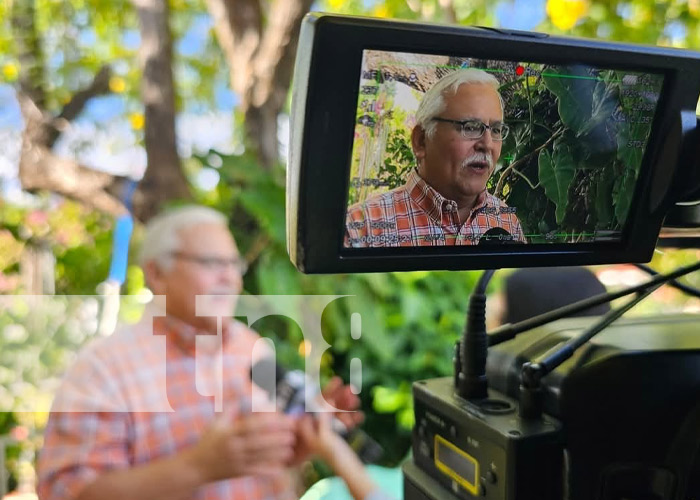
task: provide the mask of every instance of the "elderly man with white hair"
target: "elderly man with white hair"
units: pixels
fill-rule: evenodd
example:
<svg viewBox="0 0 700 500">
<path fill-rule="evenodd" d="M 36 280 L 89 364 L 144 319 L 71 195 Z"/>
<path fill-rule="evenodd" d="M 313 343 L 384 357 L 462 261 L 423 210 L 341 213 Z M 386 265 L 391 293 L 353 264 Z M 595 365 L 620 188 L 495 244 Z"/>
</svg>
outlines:
<svg viewBox="0 0 700 500">
<path fill-rule="evenodd" d="M 486 184 L 495 169 L 508 128 L 503 122 L 503 109 L 498 80 L 487 72 L 477 69 L 461 69 L 447 75 L 437 82 L 424 96 L 416 114 L 417 124 L 412 131 L 411 140 L 417 167 L 411 171 L 404 185 L 349 207 L 346 219 L 345 247 L 374 247 L 478 244 L 485 232 L 499 227 L 500 238 L 506 241 L 525 242 L 522 228 L 513 208 L 486 190 Z"/>
<path fill-rule="evenodd" d="M 235 296 L 241 292 L 245 266 L 223 215 L 212 208 L 185 205 L 153 218 L 146 227 L 141 262 L 149 288 L 163 301 L 147 309 L 142 320 L 88 345 L 68 372 L 53 404 L 38 465 L 39 480 L 38 491 L 42 500 L 114 500 L 199 499 L 226 500 L 264 500 L 296 498 L 287 470 L 301 455 L 296 446 L 296 421 L 278 412 L 251 413 L 253 390 L 250 373 L 260 336 L 245 325 L 233 320 Z M 348 411 L 358 406 L 359 399 L 337 381 L 326 395 Z M 195 303 L 198 296 L 206 302 L 206 316 L 197 314 Z M 216 395 L 221 395 L 217 409 Z"/>
</svg>

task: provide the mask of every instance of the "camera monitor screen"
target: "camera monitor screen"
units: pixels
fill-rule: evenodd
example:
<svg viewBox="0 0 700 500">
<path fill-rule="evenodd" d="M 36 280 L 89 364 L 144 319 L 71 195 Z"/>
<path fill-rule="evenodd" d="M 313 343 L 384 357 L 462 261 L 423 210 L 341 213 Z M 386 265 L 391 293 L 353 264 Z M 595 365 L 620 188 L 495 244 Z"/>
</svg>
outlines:
<svg viewBox="0 0 700 500">
<path fill-rule="evenodd" d="M 472 269 L 649 261 L 665 216 L 698 163 L 696 107 L 700 90 L 700 53 L 681 50 L 577 39 L 491 28 L 473 28 L 317 14 L 309 14 L 302 24 L 294 78 L 287 184 L 287 242 L 291 260 L 306 273 L 435 269 Z"/>
<path fill-rule="evenodd" d="M 562 244 L 621 241 L 664 81 L 663 74 L 582 65 L 563 65 L 373 50 L 364 50 L 357 82 L 359 87 L 349 176 L 343 248 L 364 248 L 503 244 Z"/>
</svg>

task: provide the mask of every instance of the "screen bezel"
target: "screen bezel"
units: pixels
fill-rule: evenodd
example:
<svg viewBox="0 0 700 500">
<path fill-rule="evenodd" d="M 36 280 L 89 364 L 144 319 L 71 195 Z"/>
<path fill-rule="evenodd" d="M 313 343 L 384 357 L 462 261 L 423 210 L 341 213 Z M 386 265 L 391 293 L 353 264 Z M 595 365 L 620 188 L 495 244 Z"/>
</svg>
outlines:
<svg viewBox="0 0 700 500">
<path fill-rule="evenodd" d="M 663 218 L 673 200 L 669 199 L 671 181 L 679 161 L 677 150 L 669 153 L 667 143 L 681 110 L 695 108 L 700 87 L 700 55 L 694 52 L 550 37 L 546 35 L 481 28 L 448 27 L 414 23 L 311 14 L 304 21 L 299 51 L 308 51 L 295 70 L 292 151 L 288 168 L 288 244 L 292 261 L 304 272 L 353 272 L 433 269 L 468 269 L 649 261 L 653 251 Z M 382 50 L 552 64 L 584 64 L 596 67 L 664 74 L 664 83 L 654 119 L 654 124 L 640 169 L 635 193 L 621 240 L 616 242 L 490 246 L 468 246 L 400 247 L 355 249 L 342 246 L 362 56 L 364 50 Z M 659 189 L 659 178 L 669 180 Z M 656 185 L 653 193 L 650 187 L 653 178 Z M 663 158 L 657 153 L 665 146 Z"/>
</svg>

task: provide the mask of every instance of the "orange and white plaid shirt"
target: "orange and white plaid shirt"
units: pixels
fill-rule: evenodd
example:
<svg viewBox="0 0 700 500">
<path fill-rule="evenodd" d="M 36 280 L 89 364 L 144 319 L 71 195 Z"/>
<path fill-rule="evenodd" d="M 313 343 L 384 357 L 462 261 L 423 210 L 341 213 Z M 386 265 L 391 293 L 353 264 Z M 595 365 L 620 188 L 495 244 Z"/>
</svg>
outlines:
<svg viewBox="0 0 700 500">
<path fill-rule="evenodd" d="M 157 316 L 147 309 L 148 313 L 140 323 L 93 342 L 80 353 L 76 362 L 66 375 L 53 403 L 38 464 L 38 496 L 43 500 L 68 500 L 76 498 L 82 489 L 105 472 L 141 465 L 170 456 L 195 443 L 215 416 L 215 394 L 221 394 L 220 408 L 231 412 L 248 411 L 255 391 L 250 380 L 250 369 L 259 336 L 241 323 L 224 321 L 223 335 L 206 335 L 183 323 Z M 212 500 L 273 500 L 297 498 L 287 482 L 280 481 L 275 484 L 269 478 L 243 477 L 208 484 L 197 490 L 193 498 Z"/>
<path fill-rule="evenodd" d="M 457 203 L 444 197 L 433 188 L 413 168 L 404 185 L 349 207 L 347 212 L 344 246 L 356 248 L 371 247 L 471 245 L 478 244 L 483 233 L 493 228 L 502 228 L 511 235 L 512 241 L 527 242 L 514 209 L 486 191 L 481 194 L 465 222 L 460 224 Z"/>
</svg>

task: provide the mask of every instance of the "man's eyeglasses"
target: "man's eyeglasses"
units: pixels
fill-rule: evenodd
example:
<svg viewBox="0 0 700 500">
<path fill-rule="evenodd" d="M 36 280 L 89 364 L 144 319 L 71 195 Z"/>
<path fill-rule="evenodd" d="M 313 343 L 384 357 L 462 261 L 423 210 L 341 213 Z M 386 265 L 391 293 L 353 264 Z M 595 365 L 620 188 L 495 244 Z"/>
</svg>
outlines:
<svg viewBox="0 0 700 500">
<path fill-rule="evenodd" d="M 490 130 L 491 136 L 494 141 L 502 141 L 508 136 L 509 128 L 506 124 L 498 122 L 491 125 L 487 125 L 479 120 L 454 120 L 437 117 L 433 117 L 433 121 L 449 123 L 454 124 L 464 139 L 471 140 L 480 139 L 488 128 Z"/>
<path fill-rule="evenodd" d="M 172 252 L 171 255 L 180 259 L 193 262 L 199 265 L 208 271 L 220 271 L 224 270 L 230 266 L 234 267 L 241 275 L 245 274 L 248 268 L 247 263 L 239 257 L 225 258 L 201 256 L 180 252 Z"/>
</svg>

